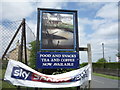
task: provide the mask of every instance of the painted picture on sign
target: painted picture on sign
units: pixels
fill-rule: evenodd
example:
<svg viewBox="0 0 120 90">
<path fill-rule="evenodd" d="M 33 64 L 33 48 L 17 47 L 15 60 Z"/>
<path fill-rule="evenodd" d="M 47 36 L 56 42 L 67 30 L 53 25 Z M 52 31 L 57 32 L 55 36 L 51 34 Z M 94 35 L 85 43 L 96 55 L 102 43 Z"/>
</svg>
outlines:
<svg viewBox="0 0 120 90">
<path fill-rule="evenodd" d="M 75 25 L 74 17 L 74 13 L 62 12 L 56 12 L 52 11 L 50 12 L 44 11 L 43 13 L 42 11 L 41 24 L 41 49 L 74 49 L 75 47 L 74 48 L 75 44 L 75 28 L 74 23 Z"/>
</svg>

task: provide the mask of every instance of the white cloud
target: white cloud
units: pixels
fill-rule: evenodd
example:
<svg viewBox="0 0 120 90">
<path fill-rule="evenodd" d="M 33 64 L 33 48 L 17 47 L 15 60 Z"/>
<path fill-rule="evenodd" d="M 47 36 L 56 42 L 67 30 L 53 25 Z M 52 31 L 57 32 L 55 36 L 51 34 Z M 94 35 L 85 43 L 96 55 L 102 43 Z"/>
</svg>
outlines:
<svg viewBox="0 0 120 90">
<path fill-rule="evenodd" d="M 49 1 L 43 0 L 41 0 L 41 1 L 37 3 L 37 7 L 40 8 L 48 8 L 61 9 L 63 5 L 64 6 L 67 4 L 64 2 L 56 2 L 56 0 Z M 62 0 L 62 1 L 63 1 L 64 0 Z"/>
<path fill-rule="evenodd" d="M 81 12 L 85 12 L 90 10 L 91 12 L 91 8 L 93 11 L 100 9 L 99 8 L 105 4 L 105 2 L 98 2 L 100 3 L 96 2 L 80 2 L 82 3 L 77 3 L 78 6 L 80 6 L 79 11 Z"/>
<path fill-rule="evenodd" d="M 1 0 L 1 2 L 32 2 L 34 0 Z"/>
<path fill-rule="evenodd" d="M 79 22 L 81 26 L 81 24 L 84 25 L 88 25 L 86 24 L 91 25 L 92 23 L 92 21 L 87 18 L 79 18 Z"/>
<path fill-rule="evenodd" d="M 105 39 L 105 38 L 109 38 L 109 39 L 113 38 L 117 38 L 118 30 L 118 23 L 112 23 L 112 26 L 110 23 L 109 26 L 105 24 L 104 23 L 104 27 L 98 27 L 100 28 L 96 30 L 96 31 L 92 36 L 93 38 L 93 36 L 97 38 L 100 38 L 101 37 Z"/>
<path fill-rule="evenodd" d="M 2 20 L 2 3 L 0 3 L 0 20 Z"/>
<path fill-rule="evenodd" d="M 83 30 L 85 30 L 85 26 L 86 24 L 90 24 L 90 21 L 88 19 L 84 18 L 81 19 L 80 17 L 78 20 L 78 25 L 79 35 L 79 39 L 80 45 L 79 46 L 81 47 L 86 46 L 87 42 L 86 44 L 87 39 L 86 35 L 87 37 L 87 33 Z"/>
<path fill-rule="evenodd" d="M 37 24 L 32 22 L 33 21 L 29 21 L 27 22 L 26 31 L 26 35 L 27 43 L 29 43 L 35 40 L 36 40 L 36 36 L 37 32 L 36 33 L 37 29 Z"/>
<path fill-rule="evenodd" d="M 69 2 L 67 1 L 72 2 L 118 2 L 120 0 L 64 0 L 64 2 Z M 28 2 L 26 1 L 35 2 L 40 2 L 42 0 L 1 0 L 4 2 Z M 51 1 L 47 0 L 44 0 L 44 2 L 63 2 L 63 0 L 58 0 L 60 1 L 54 0 L 49 0 Z"/>
<path fill-rule="evenodd" d="M 97 30 L 102 27 L 104 27 L 104 24 L 108 23 L 108 21 L 104 19 L 95 19 L 92 21 L 93 27 L 92 25 L 93 30 Z"/>
<path fill-rule="evenodd" d="M 27 18 L 26 17 L 31 15 L 34 10 L 34 8 L 30 2 L 3 2 L 2 5 L 2 19 L 5 20 L 5 19 L 13 21 L 15 20 L 19 20 L 23 18 Z"/>
<path fill-rule="evenodd" d="M 85 48 L 88 42 L 89 43 L 90 43 L 92 47 L 92 53 L 93 61 L 97 61 L 100 58 L 102 58 L 102 43 L 106 44 L 105 45 L 105 57 L 108 61 L 109 58 L 107 57 L 111 57 L 111 61 L 115 61 L 116 56 L 114 55 L 117 53 L 118 45 L 118 25 L 117 18 L 116 18 L 118 13 L 117 12 L 117 11 L 113 9 L 117 9 L 116 4 L 114 3 L 108 3 L 106 4 L 101 8 L 97 11 L 96 16 L 94 19 L 90 19 L 89 17 L 84 18 L 80 18 L 79 23 L 80 26 L 82 26 L 82 31 L 79 33 L 83 34 L 81 38 L 82 39 L 80 44 L 83 43 L 84 43 Z M 92 33 L 88 34 L 85 29 L 86 29 L 86 25 L 90 25 L 92 28 Z M 82 57 L 81 56 L 83 63 L 85 59 L 87 62 L 86 57 Z M 115 13 L 114 15 L 112 14 L 111 13 L 111 12 Z M 84 53 L 80 53 L 84 56 L 86 56 L 82 54 Z M 109 14 L 111 15 L 108 15 Z M 101 18 L 98 18 L 99 17 Z M 104 19 L 101 19 L 102 18 Z"/>
<path fill-rule="evenodd" d="M 37 24 L 32 21 L 27 21 L 27 24 L 33 33 L 36 33 L 37 25 Z"/>
<path fill-rule="evenodd" d="M 100 17 L 106 19 L 117 20 L 118 18 L 118 3 L 110 3 L 105 5 L 97 12 L 96 17 Z"/>
<path fill-rule="evenodd" d="M 119 0 L 74 0 L 75 3 L 76 2 L 119 2 Z M 72 1 L 73 1 L 73 0 L 69 0 Z"/>
</svg>

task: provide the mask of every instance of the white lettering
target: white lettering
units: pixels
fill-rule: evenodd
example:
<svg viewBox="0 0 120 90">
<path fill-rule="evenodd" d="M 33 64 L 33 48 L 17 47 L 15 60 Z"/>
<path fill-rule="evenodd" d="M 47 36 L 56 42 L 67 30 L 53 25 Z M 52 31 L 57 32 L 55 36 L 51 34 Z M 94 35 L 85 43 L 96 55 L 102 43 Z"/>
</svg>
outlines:
<svg viewBox="0 0 120 90">
<path fill-rule="evenodd" d="M 62 62 L 74 62 L 76 60 L 74 59 L 61 59 Z"/>
<path fill-rule="evenodd" d="M 21 78 L 27 79 L 30 73 L 29 71 L 28 74 L 25 70 L 24 72 L 23 69 L 18 69 L 20 70 L 14 70 L 14 71 L 13 75 L 16 76 L 23 77 Z"/>
<path fill-rule="evenodd" d="M 21 72 L 19 70 L 15 70 L 13 75 L 15 76 L 19 76 L 19 72 Z"/>
<path fill-rule="evenodd" d="M 61 55 L 59 54 L 53 54 L 52 57 L 61 57 Z"/>
<path fill-rule="evenodd" d="M 55 59 L 51 59 L 51 62 L 59 62 L 61 60 L 57 58 Z"/>
<path fill-rule="evenodd" d="M 75 55 L 64 55 L 63 53 L 62 57 L 66 57 L 75 58 L 77 56 Z"/>
<path fill-rule="evenodd" d="M 51 60 L 44 58 L 40 59 L 43 61 L 41 62 L 49 62 Z"/>
<path fill-rule="evenodd" d="M 31 72 L 27 73 L 26 74 L 25 79 L 27 79 L 30 73 Z"/>
<path fill-rule="evenodd" d="M 53 66 L 73 66 L 75 64 L 73 63 L 54 63 Z"/>
<path fill-rule="evenodd" d="M 42 63 L 42 66 L 52 66 L 52 63 Z"/>
<path fill-rule="evenodd" d="M 40 54 L 40 57 L 51 57 L 51 54 Z"/>
<path fill-rule="evenodd" d="M 41 77 L 35 74 L 34 75 L 33 81 L 34 80 L 39 80 L 39 77 Z"/>
</svg>

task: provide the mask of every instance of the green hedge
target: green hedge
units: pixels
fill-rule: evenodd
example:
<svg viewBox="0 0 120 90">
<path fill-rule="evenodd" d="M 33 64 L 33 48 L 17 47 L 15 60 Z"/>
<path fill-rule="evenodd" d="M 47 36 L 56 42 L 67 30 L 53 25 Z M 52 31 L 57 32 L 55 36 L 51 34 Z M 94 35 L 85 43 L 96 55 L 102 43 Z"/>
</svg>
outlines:
<svg viewBox="0 0 120 90">
<path fill-rule="evenodd" d="M 93 68 L 104 68 L 105 65 L 105 68 L 116 69 L 120 69 L 120 62 L 109 62 L 111 63 L 106 62 L 108 63 L 92 63 Z M 82 67 L 88 64 L 89 63 L 84 63 L 80 64 L 80 67 Z"/>
<path fill-rule="evenodd" d="M 112 62 L 108 63 L 93 63 L 93 68 L 105 68 L 103 67 L 113 69 L 118 69 L 119 67 L 119 65 L 120 63 L 115 62 Z"/>
<path fill-rule="evenodd" d="M 85 66 L 89 63 L 82 63 L 81 65 L 80 63 L 80 68 Z"/>
</svg>

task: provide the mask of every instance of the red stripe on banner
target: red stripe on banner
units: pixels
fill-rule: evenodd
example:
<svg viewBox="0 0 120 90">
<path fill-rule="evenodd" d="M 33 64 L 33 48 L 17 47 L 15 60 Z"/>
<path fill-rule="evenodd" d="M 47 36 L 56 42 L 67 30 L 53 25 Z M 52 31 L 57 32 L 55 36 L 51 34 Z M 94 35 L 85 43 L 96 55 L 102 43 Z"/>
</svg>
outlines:
<svg viewBox="0 0 120 90">
<path fill-rule="evenodd" d="M 41 75 L 40 75 L 33 73 L 31 79 L 33 81 L 44 82 L 53 83 L 57 83 L 70 82 L 70 79 L 72 78 L 62 78 L 58 79 L 54 78 Z"/>
</svg>

